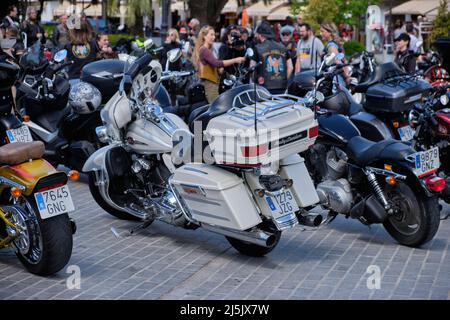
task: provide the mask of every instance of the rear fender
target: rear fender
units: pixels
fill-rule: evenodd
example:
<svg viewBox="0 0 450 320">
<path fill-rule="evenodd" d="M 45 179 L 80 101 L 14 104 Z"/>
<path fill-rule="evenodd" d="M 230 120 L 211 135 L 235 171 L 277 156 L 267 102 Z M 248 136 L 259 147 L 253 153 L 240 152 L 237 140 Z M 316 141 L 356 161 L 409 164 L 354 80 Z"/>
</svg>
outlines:
<svg viewBox="0 0 450 320">
<path fill-rule="evenodd" d="M 67 183 L 67 176 L 62 172 L 58 171 L 49 163 L 45 160 L 41 159 L 37 159 L 13 166 L 4 166 L 0 167 L 0 178 L 4 178 L 14 183 L 24 187 L 23 193 L 28 196 L 32 194 L 36 186 L 41 179 L 52 175 L 63 174 L 66 179 L 60 179 L 64 184 Z M 0 193 L 13 186 L 4 181 L 0 185 Z"/>
</svg>

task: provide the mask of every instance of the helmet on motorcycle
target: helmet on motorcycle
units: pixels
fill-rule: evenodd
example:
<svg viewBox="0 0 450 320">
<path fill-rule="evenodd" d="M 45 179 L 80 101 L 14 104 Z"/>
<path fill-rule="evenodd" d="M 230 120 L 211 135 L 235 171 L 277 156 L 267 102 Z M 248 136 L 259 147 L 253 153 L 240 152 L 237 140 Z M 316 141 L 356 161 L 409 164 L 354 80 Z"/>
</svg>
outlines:
<svg viewBox="0 0 450 320">
<path fill-rule="evenodd" d="M 94 86 L 86 82 L 80 81 L 71 87 L 69 98 L 69 104 L 74 112 L 81 114 L 86 114 L 91 113 L 95 111 L 99 108 L 101 104 L 102 98 L 100 91 Z"/>
</svg>

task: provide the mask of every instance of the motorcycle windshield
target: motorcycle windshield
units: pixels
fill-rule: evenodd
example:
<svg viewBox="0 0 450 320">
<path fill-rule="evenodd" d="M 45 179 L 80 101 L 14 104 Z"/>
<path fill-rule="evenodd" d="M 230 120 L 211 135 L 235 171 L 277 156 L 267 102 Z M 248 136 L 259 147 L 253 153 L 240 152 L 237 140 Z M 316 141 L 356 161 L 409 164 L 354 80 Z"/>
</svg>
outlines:
<svg viewBox="0 0 450 320">
<path fill-rule="evenodd" d="M 44 60 L 45 60 L 40 41 L 37 41 L 34 45 L 29 48 L 27 54 L 23 55 L 20 61 L 20 65 L 23 67 L 34 68 L 41 66 Z"/>
</svg>

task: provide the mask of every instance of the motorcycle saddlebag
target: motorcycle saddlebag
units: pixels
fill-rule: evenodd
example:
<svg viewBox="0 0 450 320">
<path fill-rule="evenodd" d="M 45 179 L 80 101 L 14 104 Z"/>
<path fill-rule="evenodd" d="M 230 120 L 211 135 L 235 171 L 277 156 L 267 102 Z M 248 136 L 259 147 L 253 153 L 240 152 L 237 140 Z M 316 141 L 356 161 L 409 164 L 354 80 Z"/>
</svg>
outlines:
<svg viewBox="0 0 450 320">
<path fill-rule="evenodd" d="M 406 111 L 412 109 L 415 103 L 420 102 L 422 98 L 428 93 L 430 86 L 426 81 L 416 79 L 409 77 L 404 77 L 400 79 L 394 78 L 374 85 L 368 88 L 366 95 L 366 101 L 365 108 L 370 112 L 386 112 L 397 113 Z"/>
<path fill-rule="evenodd" d="M 178 194 L 180 195 L 188 210 L 194 219 L 202 223 L 240 230 L 245 230 L 253 227 L 259 224 L 261 220 L 250 194 L 243 182 L 238 176 L 220 168 L 205 164 L 194 163 L 187 164 L 175 170 L 172 182 Z"/>
</svg>

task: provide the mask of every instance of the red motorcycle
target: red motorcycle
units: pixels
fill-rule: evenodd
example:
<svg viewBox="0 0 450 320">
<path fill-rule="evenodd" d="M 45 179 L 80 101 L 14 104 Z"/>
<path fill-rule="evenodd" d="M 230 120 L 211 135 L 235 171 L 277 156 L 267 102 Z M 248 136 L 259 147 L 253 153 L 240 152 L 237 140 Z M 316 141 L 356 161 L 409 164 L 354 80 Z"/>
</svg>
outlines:
<svg viewBox="0 0 450 320">
<path fill-rule="evenodd" d="M 439 87 L 444 86 L 450 83 L 450 74 L 446 69 L 442 67 L 443 61 L 440 55 L 436 52 L 429 50 L 426 54 L 422 55 L 420 60 L 418 63 L 418 68 L 424 72 L 423 77 L 434 87 Z"/>
<path fill-rule="evenodd" d="M 438 148 L 440 161 L 439 176 L 446 179 L 446 188 L 441 192 L 441 197 L 445 202 L 450 203 L 450 108 L 446 108 L 450 101 L 450 92 L 448 91 L 450 84 L 446 84 L 438 87 L 434 87 L 432 92 L 424 104 L 416 104 L 414 108 L 409 114 L 409 122 L 411 127 L 415 128 L 415 133 L 412 142 L 412 147 L 418 151 L 427 150 L 434 148 Z"/>
</svg>

